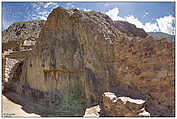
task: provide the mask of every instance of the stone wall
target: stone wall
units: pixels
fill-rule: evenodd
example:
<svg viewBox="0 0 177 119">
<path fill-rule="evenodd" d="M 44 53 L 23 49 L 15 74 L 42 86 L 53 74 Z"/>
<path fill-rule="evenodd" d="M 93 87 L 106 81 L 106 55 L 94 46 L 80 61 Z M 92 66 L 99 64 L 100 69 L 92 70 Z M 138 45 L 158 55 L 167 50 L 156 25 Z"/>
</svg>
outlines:
<svg viewBox="0 0 177 119">
<path fill-rule="evenodd" d="M 147 109 L 151 114 L 151 116 L 174 116 L 175 110 L 175 75 L 174 70 L 175 56 L 174 52 L 175 48 L 174 43 L 175 42 L 169 43 L 165 38 L 160 40 L 155 40 L 151 37 L 146 37 L 148 38 L 136 40 L 135 38 L 131 39 L 128 37 L 122 37 L 115 43 L 116 63 L 115 67 L 117 70 L 117 80 L 119 85 L 117 88 L 118 92 L 122 94 L 130 97 L 135 96 L 143 98 L 147 101 Z M 142 93 L 139 95 L 137 95 L 137 92 Z M 125 88 L 119 88 L 123 86 Z"/>
<path fill-rule="evenodd" d="M 15 59 L 5 58 L 3 58 L 2 69 L 2 81 L 3 91 L 12 90 L 14 90 L 15 92 L 16 88 L 16 83 L 18 79 L 19 81 L 20 76 L 19 78 L 21 71 L 22 70 L 18 68 L 21 68 L 21 62 Z"/>
</svg>

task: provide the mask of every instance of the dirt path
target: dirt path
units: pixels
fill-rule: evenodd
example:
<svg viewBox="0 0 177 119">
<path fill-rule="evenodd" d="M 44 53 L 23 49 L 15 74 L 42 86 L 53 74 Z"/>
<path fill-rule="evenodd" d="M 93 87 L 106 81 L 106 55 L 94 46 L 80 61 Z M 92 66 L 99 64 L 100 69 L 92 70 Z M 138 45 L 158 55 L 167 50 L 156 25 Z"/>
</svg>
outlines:
<svg viewBox="0 0 177 119">
<path fill-rule="evenodd" d="M 26 112 L 20 108 L 23 107 L 19 105 L 14 103 L 8 99 L 4 96 L 2 94 L 2 116 L 5 117 L 39 117 L 41 116 L 33 113 L 31 113 L 31 114 Z"/>
</svg>

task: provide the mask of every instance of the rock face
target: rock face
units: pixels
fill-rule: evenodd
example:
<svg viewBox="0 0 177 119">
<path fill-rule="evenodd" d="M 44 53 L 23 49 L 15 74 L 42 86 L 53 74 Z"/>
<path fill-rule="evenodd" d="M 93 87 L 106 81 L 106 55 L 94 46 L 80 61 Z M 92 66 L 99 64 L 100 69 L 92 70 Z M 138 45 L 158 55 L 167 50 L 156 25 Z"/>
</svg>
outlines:
<svg viewBox="0 0 177 119">
<path fill-rule="evenodd" d="M 174 51 L 175 47 L 173 42 L 170 43 L 164 38 L 160 40 L 155 40 L 151 37 L 147 37 L 147 35 L 142 29 L 138 29 L 133 25 L 126 22 L 113 21 L 106 15 L 94 11 L 86 12 L 80 11 L 76 9 L 66 10 L 60 7 L 58 7 L 52 11 L 40 33 L 39 39 L 35 39 L 39 36 L 32 33 L 32 35 L 27 35 L 19 47 L 19 43 L 7 40 L 3 54 L 3 83 L 4 89 L 9 89 L 17 92 L 16 97 L 20 95 L 23 100 L 23 96 L 28 100 L 32 100 L 31 104 L 38 105 L 29 109 L 37 111 L 41 116 L 41 112 L 45 116 L 83 116 L 85 112 L 85 116 L 92 115 L 98 116 L 98 109 L 95 105 L 100 105 L 103 110 L 103 116 L 150 116 L 165 116 L 175 116 L 175 83 L 174 62 L 175 58 Z M 9 39 L 9 36 L 18 37 L 25 33 L 25 30 L 21 30 L 27 25 L 14 25 L 8 29 L 8 33 L 12 32 L 12 36 L 4 31 L 5 35 L 3 33 L 3 39 Z M 136 103 L 132 103 L 132 100 L 137 101 L 137 99 L 147 101 L 140 104 Z M 102 94 L 108 91 L 115 93 Z M 111 95 L 114 98 L 110 98 L 107 94 Z M 34 31 L 38 32 L 38 26 Z M 91 112 L 95 109 L 97 112 L 93 113 Z M 34 27 L 29 25 L 30 29 Z M 43 108 L 37 109 L 38 106 Z M 26 49 L 21 48 L 22 45 Z M 32 37 L 34 35 L 34 40 Z"/>
<path fill-rule="evenodd" d="M 115 45 L 116 55 L 115 53 L 116 60 L 117 74 L 117 78 L 119 86 L 117 88 L 118 92 L 125 96 L 132 97 L 136 95 L 146 100 L 147 100 L 147 108 L 146 106 L 147 111 L 151 113 L 151 116 L 174 116 L 175 110 L 175 98 L 174 94 L 175 90 L 175 83 L 174 62 L 175 58 L 174 51 L 174 43 L 170 43 L 165 39 L 158 40 L 154 40 L 151 36 L 144 39 L 139 39 L 133 38 L 123 37 L 116 41 Z M 136 92 L 142 93 L 139 96 Z M 124 87 L 125 91 L 119 87 Z"/>
<path fill-rule="evenodd" d="M 21 94 L 25 93 L 26 95 L 36 97 L 42 103 L 48 104 L 49 108 L 53 109 L 54 114 L 60 116 L 83 116 L 87 105 L 88 107 L 98 103 L 100 96 L 101 98 L 102 93 L 109 90 L 111 81 L 115 78 L 114 70 L 112 62 L 113 62 L 114 56 L 113 51 L 114 53 L 113 43 L 117 36 L 116 29 L 108 22 L 113 22 L 109 17 L 101 13 L 91 12 L 86 12 L 80 11 L 76 9 L 66 10 L 60 7 L 58 7 L 52 11 L 48 18 L 37 42 L 36 47 L 24 62 L 22 74 L 17 92 Z"/>
<path fill-rule="evenodd" d="M 121 21 L 114 21 L 115 27 L 121 32 L 125 33 L 129 36 L 137 37 L 138 36 L 144 38 L 148 36 L 148 35 L 144 30 L 140 28 L 135 28 L 137 27 L 133 24 L 127 23 L 129 22 Z"/>
<path fill-rule="evenodd" d="M 103 96 L 102 107 L 104 112 L 104 116 L 122 117 L 137 117 L 146 116 L 150 116 L 150 112 L 149 114 L 145 109 L 144 110 L 146 102 L 144 100 L 138 99 L 133 99 L 129 97 L 118 97 L 114 94 L 115 93 L 105 92 Z"/>
<path fill-rule="evenodd" d="M 45 23 L 45 21 L 43 20 L 36 21 L 38 20 L 34 21 L 30 21 L 22 22 L 17 22 L 9 26 L 8 29 L 4 30 L 2 33 L 2 41 L 3 43 L 7 43 L 9 41 L 18 41 L 27 39 L 32 38 L 38 38 L 39 36 L 39 34 L 41 30 Z"/>
<path fill-rule="evenodd" d="M 45 23 L 44 19 L 39 21 L 36 21 L 20 22 L 15 23 L 9 26 L 8 29 L 4 30 L 2 33 L 2 49 L 3 53 L 6 52 L 14 51 L 18 52 L 24 50 L 28 50 L 32 48 L 35 44 L 36 41 L 39 36 L 39 34 L 41 30 Z"/>
</svg>

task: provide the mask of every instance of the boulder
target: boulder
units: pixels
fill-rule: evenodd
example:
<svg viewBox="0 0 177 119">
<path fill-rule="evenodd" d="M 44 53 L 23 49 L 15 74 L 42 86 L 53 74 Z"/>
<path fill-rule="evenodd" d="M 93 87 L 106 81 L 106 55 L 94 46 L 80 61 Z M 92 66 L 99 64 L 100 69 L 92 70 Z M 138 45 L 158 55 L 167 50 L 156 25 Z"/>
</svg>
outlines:
<svg viewBox="0 0 177 119">
<path fill-rule="evenodd" d="M 146 102 L 144 100 L 138 99 L 133 99 L 129 97 L 118 97 L 113 93 L 109 92 L 105 92 L 103 96 L 102 105 L 101 107 L 103 108 L 102 111 L 103 109 L 104 116 L 119 117 L 135 117 L 146 116 L 150 116 L 150 113 L 145 110 L 145 106 Z"/>
<path fill-rule="evenodd" d="M 103 92 L 108 91 L 111 87 L 111 83 L 115 78 L 113 61 L 114 59 L 114 50 L 113 43 L 117 37 L 116 28 L 112 25 L 113 21 L 106 15 L 99 13 L 93 11 L 89 12 L 80 11 L 76 9 L 67 10 L 61 7 L 58 7 L 52 11 L 47 20 L 40 34 L 39 40 L 37 40 L 36 46 L 32 51 L 27 57 L 24 62 L 22 74 L 19 85 L 17 91 L 20 95 L 27 89 L 34 89 L 35 97 L 39 98 L 37 91 L 48 92 L 50 97 L 49 101 L 54 100 L 53 103 L 59 102 L 53 106 L 53 114 L 61 116 L 83 116 L 86 108 L 94 105 L 98 104 L 100 98 Z"/>
<path fill-rule="evenodd" d="M 97 105 L 86 109 L 84 117 L 95 117 L 93 118 L 98 117 L 101 115 L 99 114 L 100 110 L 101 110 L 99 105 Z"/>
</svg>

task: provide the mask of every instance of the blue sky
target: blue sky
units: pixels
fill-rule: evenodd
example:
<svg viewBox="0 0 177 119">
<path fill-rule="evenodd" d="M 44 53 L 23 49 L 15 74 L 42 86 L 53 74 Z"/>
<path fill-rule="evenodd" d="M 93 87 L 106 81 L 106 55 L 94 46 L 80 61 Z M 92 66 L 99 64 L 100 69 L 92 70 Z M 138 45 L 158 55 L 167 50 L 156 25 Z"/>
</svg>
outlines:
<svg viewBox="0 0 177 119">
<path fill-rule="evenodd" d="M 93 10 L 105 13 L 109 16 L 114 20 L 120 20 L 127 21 L 131 23 L 136 25 L 137 27 L 142 28 L 146 31 L 148 32 L 152 32 L 159 31 L 171 34 L 174 34 L 174 25 L 175 21 L 174 2 L 2 2 L 2 28 L 3 30 L 7 28 L 11 24 L 15 22 L 24 21 L 39 20 L 43 19 L 46 20 L 48 15 L 52 10 L 53 9 L 59 6 L 61 6 L 67 9 L 74 8 L 76 8 L 80 10 L 84 10 L 86 11 Z"/>
</svg>

